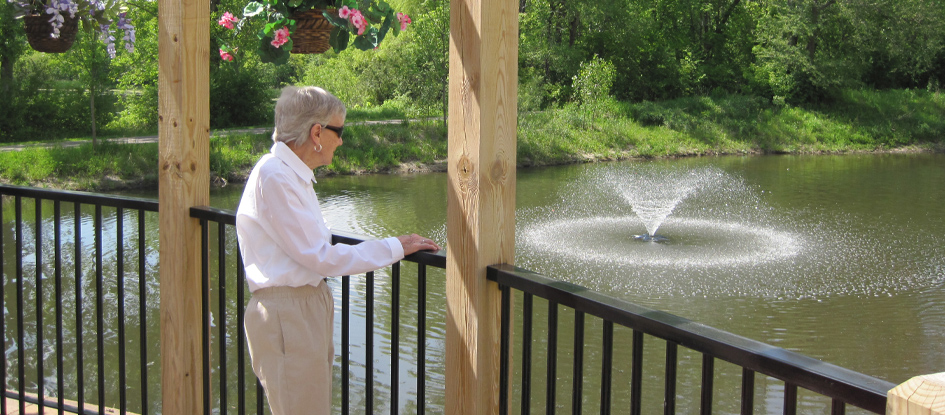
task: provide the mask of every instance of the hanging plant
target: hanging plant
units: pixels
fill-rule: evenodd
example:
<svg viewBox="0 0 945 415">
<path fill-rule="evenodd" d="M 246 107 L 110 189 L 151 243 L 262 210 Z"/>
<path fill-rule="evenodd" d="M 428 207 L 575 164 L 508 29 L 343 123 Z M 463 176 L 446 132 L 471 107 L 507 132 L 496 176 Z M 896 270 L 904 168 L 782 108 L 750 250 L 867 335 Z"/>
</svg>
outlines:
<svg viewBox="0 0 945 415">
<path fill-rule="evenodd" d="M 115 34 L 118 30 L 123 32 L 124 45 L 129 52 L 133 51 L 135 39 L 135 29 L 126 15 L 126 8 L 123 2 L 114 0 L 7 0 L 15 10 L 15 17 L 24 18 L 24 25 L 30 45 L 36 50 L 45 52 L 60 53 L 69 49 L 74 41 L 79 25 L 88 32 L 96 31 L 100 34 L 99 38 L 106 44 L 109 54 L 113 59 L 116 55 Z"/>
<path fill-rule="evenodd" d="M 363 51 L 377 48 L 390 31 L 396 36 L 411 23 L 410 17 L 403 13 L 398 13 L 388 4 L 382 0 L 370 0 L 359 2 L 355 0 L 266 0 L 248 2 L 244 8 L 242 21 L 229 12 L 224 12 L 216 23 L 234 31 L 238 37 L 247 18 L 264 17 L 267 23 L 256 35 L 259 41 L 256 51 L 262 62 L 286 63 L 291 53 L 322 53 L 330 48 L 339 53 L 351 45 Z M 237 50 L 225 44 L 219 49 L 222 60 L 232 61 Z"/>
</svg>

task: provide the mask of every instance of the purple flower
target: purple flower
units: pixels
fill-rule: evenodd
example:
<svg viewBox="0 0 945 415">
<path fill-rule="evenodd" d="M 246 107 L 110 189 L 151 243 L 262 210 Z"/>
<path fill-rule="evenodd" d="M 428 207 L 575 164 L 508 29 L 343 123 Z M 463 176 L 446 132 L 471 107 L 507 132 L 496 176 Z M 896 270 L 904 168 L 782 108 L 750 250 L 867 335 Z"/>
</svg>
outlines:
<svg viewBox="0 0 945 415">
<path fill-rule="evenodd" d="M 106 44 L 109 55 L 113 60 L 116 56 L 117 52 L 114 44 L 115 38 L 112 34 L 113 31 L 110 29 L 110 25 L 100 25 L 100 38 L 102 42 Z"/>
</svg>

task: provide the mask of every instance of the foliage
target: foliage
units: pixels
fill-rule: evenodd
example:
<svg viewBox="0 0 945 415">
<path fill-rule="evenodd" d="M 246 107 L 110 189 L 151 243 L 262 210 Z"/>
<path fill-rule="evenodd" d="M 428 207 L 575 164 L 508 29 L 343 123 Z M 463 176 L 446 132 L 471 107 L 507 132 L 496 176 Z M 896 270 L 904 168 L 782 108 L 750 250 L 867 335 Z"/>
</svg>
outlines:
<svg viewBox="0 0 945 415">
<path fill-rule="evenodd" d="M 410 31 L 397 48 L 397 52 L 390 60 L 392 68 L 388 77 L 393 83 L 393 94 L 404 97 L 412 102 L 418 107 L 424 107 L 443 114 L 447 113 L 448 86 L 449 32 L 449 1 L 437 1 L 428 12 L 418 16 Z"/>
<path fill-rule="evenodd" d="M 83 94 L 87 96 L 88 119 L 94 143 L 97 136 L 97 126 L 105 124 L 112 118 L 114 98 L 106 93 L 111 83 L 110 64 L 105 45 L 97 42 L 93 33 L 79 33 L 76 44 L 66 53 L 58 55 L 56 59 L 61 61 L 61 66 L 65 71 L 60 75 L 64 78 L 77 80 L 82 87 Z"/>
<path fill-rule="evenodd" d="M 91 133 L 90 117 L 87 91 L 84 87 L 58 86 L 53 80 L 58 76 L 56 59 L 48 55 L 37 53 L 31 53 L 18 61 L 13 75 L 18 81 L 11 86 L 10 94 L 4 98 L 9 102 L 5 116 L 0 117 L 0 140 L 7 142 L 61 138 L 70 135 L 85 135 Z M 105 96 L 100 105 L 103 110 L 102 120 L 106 121 L 114 104 L 113 98 Z"/>
<path fill-rule="evenodd" d="M 226 128 L 236 126 L 257 125 L 271 123 L 274 106 L 272 94 L 265 84 L 258 81 L 263 75 L 263 71 L 259 66 L 239 65 L 221 65 L 210 73 L 210 116 L 211 128 Z"/>
<path fill-rule="evenodd" d="M 591 60 L 581 63 L 579 73 L 573 77 L 573 87 L 577 101 L 584 104 L 588 104 L 593 103 L 610 96 L 610 91 L 613 86 L 616 75 L 616 71 L 613 63 L 604 60 L 595 55 Z"/>
</svg>

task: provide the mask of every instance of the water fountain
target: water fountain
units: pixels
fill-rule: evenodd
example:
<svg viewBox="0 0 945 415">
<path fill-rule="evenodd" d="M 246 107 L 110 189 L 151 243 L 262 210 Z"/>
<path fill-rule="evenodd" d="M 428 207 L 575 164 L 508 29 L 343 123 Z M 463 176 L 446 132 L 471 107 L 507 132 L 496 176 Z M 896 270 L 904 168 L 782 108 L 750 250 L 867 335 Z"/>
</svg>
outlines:
<svg viewBox="0 0 945 415">
<path fill-rule="evenodd" d="M 526 248 L 533 253 L 526 261 L 542 261 L 563 272 L 595 279 L 582 282 L 595 288 L 605 285 L 616 290 L 680 291 L 689 294 L 700 291 L 758 286 L 758 281 L 749 281 L 743 271 L 764 264 L 791 259 L 801 251 L 801 239 L 794 231 L 768 220 L 769 211 L 754 191 L 740 179 L 716 167 L 692 167 L 684 164 L 631 163 L 592 168 L 587 175 L 576 180 L 559 204 L 551 209 L 526 212 L 522 215 L 523 230 L 520 234 Z M 628 278 L 612 281 L 608 275 L 632 275 Z"/>
<path fill-rule="evenodd" d="M 598 180 L 622 197 L 645 226 L 647 233 L 632 236 L 637 240 L 649 242 L 668 242 L 670 238 L 655 234 L 658 228 L 681 202 L 697 193 L 724 190 L 723 185 L 731 185 L 732 179 L 717 168 L 663 170 L 638 168 L 631 172 L 625 172 L 617 170 L 607 171 Z"/>
</svg>

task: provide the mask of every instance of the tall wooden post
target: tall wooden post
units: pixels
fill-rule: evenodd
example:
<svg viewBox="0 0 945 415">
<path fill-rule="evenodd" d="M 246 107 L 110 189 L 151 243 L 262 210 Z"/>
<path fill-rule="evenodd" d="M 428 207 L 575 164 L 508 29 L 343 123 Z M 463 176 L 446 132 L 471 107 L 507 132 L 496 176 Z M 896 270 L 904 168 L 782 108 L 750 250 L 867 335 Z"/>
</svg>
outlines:
<svg viewBox="0 0 945 415">
<path fill-rule="evenodd" d="M 942 373 L 918 376 L 911 379 L 889 391 L 886 415 L 945 415 L 945 372 Z"/>
<path fill-rule="evenodd" d="M 497 414 L 499 409 L 499 337 L 500 293 L 495 283 L 486 282 L 485 266 L 501 263 L 513 263 L 514 252 L 518 55 L 518 2 L 506 0 L 451 0 L 449 89 L 448 224 L 447 273 L 446 414 Z"/>
<path fill-rule="evenodd" d="M 195 415 L 203 413 L 203 366 L 201 349 L 202 333 L 199 221 L 190 218 L 189 207 L 209 204 L 209 35 L 210 21 L 208 0 L 159 0 L 159 166 L 160 293 L 163 415 Z"/>
</svg>

